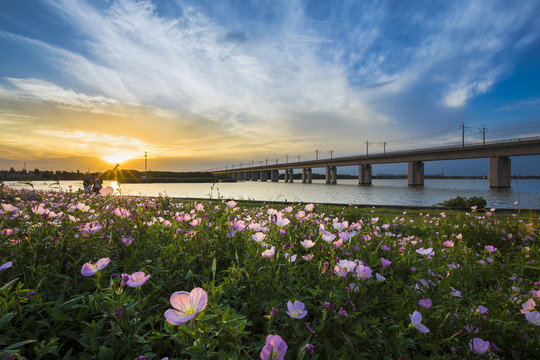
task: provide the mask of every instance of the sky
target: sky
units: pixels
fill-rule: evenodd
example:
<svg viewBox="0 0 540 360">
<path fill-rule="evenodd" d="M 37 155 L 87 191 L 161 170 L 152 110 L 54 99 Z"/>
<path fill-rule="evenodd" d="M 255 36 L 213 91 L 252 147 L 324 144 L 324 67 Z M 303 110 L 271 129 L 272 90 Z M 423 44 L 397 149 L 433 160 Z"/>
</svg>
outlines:
<svg viewBox="0 0 540 360">
<path fill-rule="evenodd" d="M 255 164 L 315 159 L 317 149 L 319 158 L 360 154 L 370 153 L 461 144 L 463 124 L 466 143 L 489 141 L 540 135 L 540 2 L 535 0 L 419 1 L 383 0 L 378 1 L 210 0 L 21 0 L 1 2 L 0 16 L 0 169 L 29 169 L 105 171 L 118 161 L 122 168 L 144 170 L 144 152 L 148 153 L 148 167 L 152 170 L 192 171 Z M 487 173 L 487 159 L 474 161 L 431 164 L 428 169 Z M 512 159 L 513 173 L 540 174 L 540 160 L 537 156 Z M 390 172 L 404 167 L 384 167 L 379 172 Z"/>
</svg>

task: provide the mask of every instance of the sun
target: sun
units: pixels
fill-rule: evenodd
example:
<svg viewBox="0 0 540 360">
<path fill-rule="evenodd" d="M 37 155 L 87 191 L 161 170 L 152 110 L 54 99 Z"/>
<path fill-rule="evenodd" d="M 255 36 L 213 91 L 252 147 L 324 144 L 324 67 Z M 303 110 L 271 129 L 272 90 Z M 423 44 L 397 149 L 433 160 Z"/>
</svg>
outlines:
<svg viewBox="0 0 540 360">
<path fill-rule="evenodd" d="M 130 160 L 136 158 L 139 154 L 134 152 L 130 152 L 124 151 L 119 150 L 105 156 L 102 156 L 102 159 L 109 163 L 114 164 L 119 164 L 128 160 Z"/>
</svg>

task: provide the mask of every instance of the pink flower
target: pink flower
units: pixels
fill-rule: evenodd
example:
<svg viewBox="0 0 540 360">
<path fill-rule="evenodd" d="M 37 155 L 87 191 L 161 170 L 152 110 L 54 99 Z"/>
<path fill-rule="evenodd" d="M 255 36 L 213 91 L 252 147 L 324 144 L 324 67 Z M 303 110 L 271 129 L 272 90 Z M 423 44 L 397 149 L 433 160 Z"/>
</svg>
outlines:
<svg viewBox="0 0 540 360">
<path fill-rule="evenodd" d="M 496 251 L 498 249 L 496 248 L 491 245 L 486 245 L 485 248 L 487 251 L 492 253 Z"/>
<path fill-rule="evenodd" d="M 131 237 L 125 237 L 127 238 L 122 238 L 122 242 L 126 245 L 130 245 L 132 244 L 134 239 Z"/>
<path fill-rule="evenodd" d="M 289 316 L 293 318 L 300 319 L 304 318 L 307 314 L 307 310 L 305 310 L 305 306 L 302 302 L 298 301 L 295 301 L 294 304 L 290 301 L 288 301 L 287 305 L 288 311 L 286 312 Z"/>
<path fill-rule="evenodd" d="M 422 248 L 417 249 L 416 252 L 417 253 L 421 255 L 426 255 L 431 256 L 435 254 L 432 247 L 426 249 Z"/>
<path fill-rule="evenodd" d="M 479 315 L 480 314 L 484 314 L 488 312 L 488 308 L 485 307 L 481 305 L 478 308 Z"/>
<path fill-rule="evenodd" d="M 260 242 L 265 239 L 267 235 L 261 232 L 258 232 L 252 235 L 252 239 L 257 242 Z"/>
<path fill-rule="evenodd" d="M 479 338 L 474 338 L 469 342 L 469 346 L 470 350 L 477 354 L 481 355 L 486 353 L 489 349 L 490 345 L 489 341 L 484 341 L 483 339 Z"/>
<path fill-rule="evenodd" d="M 12 266 L 12 262 L 10 261 L 8 262 L 7 262 L 4 264 L 0 266 L 0 271 L 4 270 L 5 269 L 10 268 Z"/>
<path fill-rule="evenodd" d="M 342 316 L 348 318 L 348 314 L 347 314 L 346 310 L 344 310 L 341 306 L 340 309 L 338 313 L 339 316 Z"/>
<path fill-rule="evenodd" d="M 336 235 L 333 234 L 324 230 L 321 230 L 321 237 L 323 240 L 324 241 L 328 243 L 333 241 L 335 239 Z"/>
<path fill-rule="evenodd" d="M 283 340 L 279 335 L 267 335 L 266 343 L 263 347 L 260 354 L 260 358 L 263 360 L 283 360 L 288 348 L 287 344 Z"/>
<path fill-rule="evenodd" d="M 272 246 L 271 249 L 268 249 L 263 252 L 262 255 L 263 258 L 273 258 L 275 254 L 275 246 Z"/>
<path fill-rule="evenodd" d="M 129 278 L 126 283 L 129 286 L 133 288 L 141 287 L 150 277 L 151 275 L 149 274 L 145 276 L 144 272 L 136 272 L 131 275 L 128 275 Z"/>
<path fill-rule="evenodd" d="M 443 241 L 443 245 L 447 247 L 454 247 L 455 244 L 454 243 L 452 240 L 448 240 L 444 242 Z"/>
<path fill-rule="evenodd" d="M 373 277 L 372 276 L 372 271 L 369 267 L 359 264 L 356 268 L 357 277 L 361 279 L 365 279 Z"/>
<path fill-rule="evenodd" d="M 451 287 L 453 291 L 454 292 L 449 293 L 453 296 L 456 297 L 462 297 L 461 292 L 457 290 L 452 287 Z"/>
<path fill-rule="evenodd" d="M 391 265 L 392 263 L 392 262 L 382 257 L 381 258 L 381 263 L 383 267 L 387 267 Z"/>
<path fill-rule="evenodd" d="M 225 204 L 227 208 L 234 208 L 237 204 L 238 203 L 232 200 L 225 203 Z"/>
<path fill-rule="evenodd" d="M 286 259 L 290 262 L 295 262 L 297 258 L 297 254 L 294 254 L 292 255 L 288 253 L 285 253 L 284 255 Z"/>
<path fill-rule="evenodd" d="M 419 301 L 419 305 L 426 309 L 428 309 L 430 308 L 432 304 L 432 300 L 430 299 L 423 299 Z"/>
<path fill-rule="evenodd" d="M 523 310 L 522 308 L 521 312 L 523 314 L 525 314 L 531 311 L 535 308 L 535 303 L 533 299 L 530 299 L 522 305 Z"/>
<path fill-rule="evenodd" d="M 181 325 L 186 323 L 195 317 L 200 312 L 204 310 L 207 304 L 208 296 L 206 291 L 199 287 L 195 287 L 190 293 L 183 291 L 173 293 L 170 298 L 170 303 L 176 309 L 168 309 L 164 315 L 167 321 L 168 322 L 173 325 Z"/>
<path fill-rule="evenodd" d="M 91 263 L 85 263 L 83 266 L 81 270 L 81 274 L 84 276 L 90 276 L 95 274 L 104 268 L 109 264 L 110 260 L 110 258 L 102 258 L 97 261 L 95 265 Z"/>
<path fill-rule="evenodd" d="M 308 249 L 314 246 L 315 244 L 316 243 L 310 240 L 303 240 L 305 241 L 301 241 L 300 244 L 301 244 L 303 248 Z"/>
<path fill-rule="evenodd" d="M 540 326 L 540 312 L 536 311 L 532 311 L 534 312 L 527 312 L 525 315 L 526 319 L 532 324 L 536 326 Z"/>
<path fill-rule="evenodd" d="M 114 188 L 110 187 L 112 186 L 108 186 L 104 188 L 102 188 L 99 192 L 99 194 L 103 196 L 112 195 L 114 192 Z"/>
<path fill-rule="evenodd" d="M 529 299 L 522 305 L 520 306 L 524 309 L 521 309 L 521 313 L 524 314 L 528 313 L 528 312 L 533 310 L 536 305 L 536 304 L 533 299 Z"/>
<path fill-rule="evenodd" d="M 412 324 L 420 333 L 424 334 L 429 333 L 430 330 L 425 326 L 426 325 L 421 324 L 422 319 L 422 315 L 418 311 L 414 311 L 413 314 L 409 314 L 410 319 Z"/>
</svg>

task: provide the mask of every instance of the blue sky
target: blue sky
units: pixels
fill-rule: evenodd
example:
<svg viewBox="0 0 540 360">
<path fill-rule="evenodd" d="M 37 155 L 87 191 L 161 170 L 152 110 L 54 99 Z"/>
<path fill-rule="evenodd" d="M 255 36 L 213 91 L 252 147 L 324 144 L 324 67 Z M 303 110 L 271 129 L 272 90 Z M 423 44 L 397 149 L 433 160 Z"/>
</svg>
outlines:
<svg viewBox="0 0 540 360">
<path fill-rule="evenodd" d="M 227 165 L 289 158 L 313 159 L 318 149 L 321 156 L 340 156 L 365 153 L 365 141 L 371 142 L 370 152 L 381 152 L 385 141 L 387 151 L 460 143 L 460 124 L 467 125 L 466 142 L 482 141 L 480 128 L 487 127 L 487 141 L 540 135 L 540 1 L 245 1 L 21 0 L 4 2 L 0 10 L 0 111 L 0 168 L 21 167 L 25 161 L 28 168 L 78 169 L 105 170 L 102 158 L 122 162 L 124 167 L 142 168 L 144 151 L 148 152 L 153 170 L 189 170 L 214 168 Z M 538 175 L 538 158 L 534 157 L 512 162 Z"/>
</svg>

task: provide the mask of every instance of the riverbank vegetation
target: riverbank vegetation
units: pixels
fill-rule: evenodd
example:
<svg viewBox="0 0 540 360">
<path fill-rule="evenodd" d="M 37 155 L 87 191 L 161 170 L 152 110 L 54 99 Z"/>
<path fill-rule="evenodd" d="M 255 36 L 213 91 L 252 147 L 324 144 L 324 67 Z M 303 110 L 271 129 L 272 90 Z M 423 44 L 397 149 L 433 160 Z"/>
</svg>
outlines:
<svg viewBox="0 0 540 360">
<path fill-rule="evenodd" d="M 244 206 L 233 201 L 175 201 L 166 197 L 92 196 L 67 192 L 43 192 L 5 187 L 0 189 L 0 358 L 165 359 L 284 359 L 422 359 L 457 359 L 472 358 L 535 359 L 540 345 L 540 279 L 538 217 L 535 213 L 498 214 L 497 209 L 474 208 L 463 212 L 360 209 L 353 206 L 331 207 L 309 204 Z"/>
<path fill-rule="evenodd" d="M 161 171 L 149 171 L 147 172 L 134 170 L 114 169 L 110 169 L 103 172 L 85 173 L 81 172 L 55 171 L 41 171 L 37 169 L 30 171 L 15 172 L 12 167 L 12 171 L 0 171 L 0 181 L 23 181 L 30 182 L 34 181 L 53 180 L 59 181 L 62 180 L 82 180 L 89 175 L 95 177 L 99 177 L 103 180 L 107 180 L 116 181 L 120 183 L 206 183 L 234 181 L 223 175 L 215 175 L 209 172 L 183 172 Z"/>
</svg>

